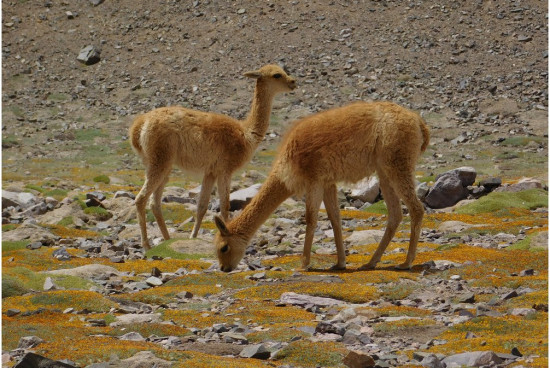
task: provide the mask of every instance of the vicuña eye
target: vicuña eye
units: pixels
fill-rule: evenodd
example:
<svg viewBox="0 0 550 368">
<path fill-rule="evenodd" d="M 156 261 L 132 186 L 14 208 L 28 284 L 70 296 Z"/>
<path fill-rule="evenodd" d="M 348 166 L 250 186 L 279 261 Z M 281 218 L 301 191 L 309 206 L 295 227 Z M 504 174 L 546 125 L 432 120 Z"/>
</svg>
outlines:
<svg viewBox="0 0 550 368">
<path fill-rule="evenodd" d="M 279 73 L 276 74 L 275 75 L 274 73 L 273 78 L 278 79 L 282 77 L 283 76 Z"/>
<path fill-rule="evenodd" d="M 221 253 L 226 253 L 229 249 L 229 248 L 227 244 L 223 246 L 220 250 Z"/>
</svg>

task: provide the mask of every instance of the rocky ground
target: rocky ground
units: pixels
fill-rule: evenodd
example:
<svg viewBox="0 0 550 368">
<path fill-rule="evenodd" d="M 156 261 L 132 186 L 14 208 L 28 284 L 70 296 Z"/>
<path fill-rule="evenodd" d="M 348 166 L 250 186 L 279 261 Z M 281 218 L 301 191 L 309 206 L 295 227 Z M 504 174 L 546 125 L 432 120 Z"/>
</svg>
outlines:
<svg viewBox="0 0 550 368">
<path fill-rule="evenodd" d="M 27 366 L 43 359 L 66 360 L 58 366 L 101 367 L 171 366 L 307 367 L 480 366 L 545 367 L 548 361 L 547 146 L 547 5 L 538 1 L 413 2 L 381 1 L 286 2 L 150 1 L 83 1 L 79 3 L 52 0 L 2 3 L 2 185 L 2 334 L 3 366 Z M 281 135 L 292 119 L 354 100 L 391 100 L 421 112 L 432 131 L 431 145 L 418 164 L 419 193 L 427 207 L 416 264 L 409 272 L 391 268 L 405 257 L 409 229 L 407 216 L 376 271 L 357 271 L 375 249 L 385 225 L 386 211 L 375 182 L 341 186 L 340 197 L 348 257 L 348 271 L 327 271 L 335 252 L 329 221 L 322 212 L 314 246 L 313 270 L 298 272 L 304 230 L 302 198 L 288 199 L 258 232 L 237 272 L 219 273 L 212 250 L 214 198 L 198 241 L 186 241 L 192 224 L 198 181 L 175 170 L 164 194 L 163 209 L 174 240 L 163 241 L 151 213 L 149 228 L 155 248 L 143 253 L 132 200 L 143 182 L 143 169 L 126 140 L 132 116 L 156 107 L 174 104 L 245 117 L 253 86 L 241 73 L 275 61 L 296 77 L 299 89 L 276 99 L 270 130 L 251 163 L 233 177 L 235 207 L 242 206 L 266 176 Z M 87 63 L 80 50 L 92 45 Z"/>
</svg>

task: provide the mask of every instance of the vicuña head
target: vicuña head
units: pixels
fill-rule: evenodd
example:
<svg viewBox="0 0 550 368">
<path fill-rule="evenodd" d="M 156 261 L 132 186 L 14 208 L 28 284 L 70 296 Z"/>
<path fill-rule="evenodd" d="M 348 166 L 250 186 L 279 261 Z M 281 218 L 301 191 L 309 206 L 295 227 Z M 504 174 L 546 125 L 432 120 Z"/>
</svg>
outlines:
<svg viewBox="0 0 550 368">
<path fill-rule="evenodd" d="M 136 117 L 129 131 L 132 146 L 142 159 L 146 174 L 144 185 L 135 200 L 142 239 L 142 246 L 146 249 L 150 248 L 147 236 L 145 209 L 149 197 L 153 195 L 152 211 L 164 238 L 170 238 L 161 210 L 162 192 L 173 166 L 179 166 L 182 170 L 204 174 L 197 206 L 196 220 L 190 238 L 196 237 L 207 209 L 211 192 L 216 180 L 219 192 L 221 216 L 226 220 L 229 216 L 229 196 L 231 176 L 233 172 L 248 162 L 259 143 L 263 140 L 269 124 L 273 99 L 277 94 L 295 89 L 297 83 L 278 65 L 266 65 L 258 70 L 247 72 L 245 76 L 257 80 L 250 112 L 244 121 L 239 121 L 225 115 L 198 111 L 176 106 L 159 108 Z"/>
<path fill-rule="evenodd" d="M 320 206 L 323 201 L 334 232 L 334 239 L 337 251 L 337 261 L 333 269 L 344 269 L 346 266 L 336 182 L 355 182 L 376 172 L 379 178 L 381 190 L 388 209 L 388 219 L 386 229 L 378 247 L 368 263 L 361 269 L 371 269 L 375 267 L 395 233 L 402 219 L 401 199 L 406 204 L 411 217 L 411 231 L 409 248 L 405 262 L 396 267 L 403 269 L 410 268 L 415 257 L 424 209 L 415 192 L 414 172 L 416 163 L 429 144 L 429 130 L 422 118 L 414 112 L 390 102 L 361 102 L 315 114 L 300 120 L 286 133 L 270 173 L 258 193 L 239 215 L 226 224 L 222 218 L 215 218 L 219 231 L 214 240 L 221 270 L 227 272 L 235 269 L 244 255 L 248 243 L 258 228 L 285 199 L 294 194 L 305 194 L 306 208 L 306 232 L 302 260 L 302 269 L 308 269 L 310 261 L 310 254 Z"/>
</svg>

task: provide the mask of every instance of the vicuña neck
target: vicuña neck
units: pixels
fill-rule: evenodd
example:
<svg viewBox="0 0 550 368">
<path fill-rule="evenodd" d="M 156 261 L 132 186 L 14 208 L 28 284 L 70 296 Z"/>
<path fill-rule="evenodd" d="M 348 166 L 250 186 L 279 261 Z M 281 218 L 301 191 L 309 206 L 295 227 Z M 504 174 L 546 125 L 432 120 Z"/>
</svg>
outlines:
<svg viewBox="0 0 550 368">
<path fill-rule="evenodd" d="M 230 232 L 239 235 L 248 240 L 250 240 L 258 229 L 284 200 L 288 198 L 292 193 L 286 186 L 276 175 L 270 175 L 261 187 L 258 193 L 244 209 L 240 215 L 228 223 L 227 226 Z"/>
<path fill-rule="evenodd" d="M 244 123 L 245 129 L 252 137 L 256 144 L 259 144 L 263 139 L 267 131 L 269 125 L 274 95 L 261 81 L 257 81 L 256 83 L 251 110 Z"/>
</svg>

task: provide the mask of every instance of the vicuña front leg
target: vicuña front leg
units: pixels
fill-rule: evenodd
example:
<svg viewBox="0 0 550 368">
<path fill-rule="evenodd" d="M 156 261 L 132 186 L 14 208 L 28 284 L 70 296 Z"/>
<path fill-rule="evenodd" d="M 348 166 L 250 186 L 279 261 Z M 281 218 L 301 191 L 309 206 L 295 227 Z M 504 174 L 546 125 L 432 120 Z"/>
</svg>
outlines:
<svg viewBox="0 0 550 368">
<path fill-rule="evenodd" d="M 302 269 L 307 270 L 309 266 L 310 262 L 311 250 L 313 241 L 314 233 L 315 232 L 318 218 L 318 214 L 321 202 L 322 202 L 323 190 L 319 187 L 315 187 L 310 190 L 306 195 L 306 212 L 305 216 L 306 220 L 306 233 L 303 252 L 302 259 Z"/>
<path fill-rule="evenodd" d="M 334 239 L 337 251 L 337 263 L 331 268 L 335 270 L 342 270 L 346 268 L 346 262 L 345 249 L 344 249 L 342 233 L 340 211 L 337 196 L 337 189 L 335 184 L 334 184 L 324 189 L 323 200 L 334 234 Z"/>
<path fill-rule="evenodd" d="M 202 182 L 197 209 L 196 219 L 190 238 L 196 238 L 202 222 L 204 216 L 207 210 L 210 197 L 212 189 L 214 184 L 215 178 L 214 176 L 209 174 L 205 174 Z"/>
<path fill-rule="evenodd" d="M 220 176 L 218 179 L 218 194 L 220 202 L 220 210 L 221 216 L 224 221 L 229 221 L 230 199 L 230 185 L 231 179 L 230 177 Z"/>
</svg>

